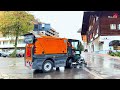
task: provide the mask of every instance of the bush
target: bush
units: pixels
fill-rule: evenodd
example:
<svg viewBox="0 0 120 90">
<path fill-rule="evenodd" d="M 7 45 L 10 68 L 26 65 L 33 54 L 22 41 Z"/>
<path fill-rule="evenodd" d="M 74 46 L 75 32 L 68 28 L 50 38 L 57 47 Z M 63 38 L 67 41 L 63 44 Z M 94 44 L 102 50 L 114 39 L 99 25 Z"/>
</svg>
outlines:
<svg viewBox="0 0 120 90">
<path fill-rule="evenodd" d="M 116 52 L 116 56 L 119 56 L 120 58 L 120 52 Z"/>
<path fill-rule="evenodd" d="M 114 56 L 117 55 L 113 52 L 109 54 L 112 56 Z"/>
<path fill-rule="evenodd" d="M 120 57 L 120 52 L 114 52 L 110 51 L 109 54 L 109 55 L 114 56 L 116 56 Z"/>
</svg>

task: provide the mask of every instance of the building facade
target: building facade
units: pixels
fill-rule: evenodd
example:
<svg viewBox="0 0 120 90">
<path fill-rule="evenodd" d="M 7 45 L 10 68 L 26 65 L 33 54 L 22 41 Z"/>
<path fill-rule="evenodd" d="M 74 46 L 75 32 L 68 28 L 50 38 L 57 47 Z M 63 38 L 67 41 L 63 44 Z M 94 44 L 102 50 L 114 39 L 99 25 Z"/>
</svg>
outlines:
<svg viewBox="0 0 120 90">
<path fill-rule="evenodd" d="M 42 36 L 46 36 L 59 37 L 59 33 L 57 32 L 56 31 L 56 30 L 51 27 L 50 24 L 48 24 L 39 22 L 34 24 L 34 28 L 32 33 L 34 33 L 36 35 Z"/>
<path fill-rule="evenodd" d="M 48 36 L 59 37 L 59 33 L 54 30 L 54 29 L 50 27 L 50 24 L 42 23 L 34 22 L 34 29 L 29 32 L 31 32 L 35 34 L 37 37 L 37 35 L 40 36 Z M 7 51 L 15 49 L 14 48 L 15 38 L 13 37 L 8 37 L 10 38 L 4 37 L 3 36 L 1 32 L 0 35 L 0 50 L 3 51 Z M 24 48 L 26 44 L 24 42 L 24 37 L 22 36 L 20 36 L 18 40 L 18 46 L 17 44 L 18 49 L 24 49 Z M 41 29 L 40 27 L 41 25 Z"/>
<path fill-rule="evenodd" d="M 110 49 L 111 50 L 120 50 L 120 48 L 115 49 L 117 48 L 113 45 L 110 45 L 112 42 L 118 40 L 118 43 L 117 47 L 120 47 L 119 45 L 120 44 L 120 12 L 118 11 L 97 11 L 93 12 L 84 12 L 83 20 L 82 31 L 81 30 L 82 40 L 83 40 L 85 44 L 85 48 L 87 48 L 89 52 L 104 53 L 108 53 Z"/>
</svg>

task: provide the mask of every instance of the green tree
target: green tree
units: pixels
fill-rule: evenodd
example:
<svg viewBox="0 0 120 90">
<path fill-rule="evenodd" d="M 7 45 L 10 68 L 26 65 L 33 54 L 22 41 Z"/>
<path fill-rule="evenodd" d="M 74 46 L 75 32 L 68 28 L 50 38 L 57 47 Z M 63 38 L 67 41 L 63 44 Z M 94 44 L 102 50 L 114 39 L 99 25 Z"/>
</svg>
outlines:
<svg viewBox="0 0 120 90">
<path fill-rule="evenodd" d="M 13 53 L 14 58 L 16 55 L 17 46 L 17 42 L 19 37 L 20 36 L 27 33 L 31 30 L 33 29 L 33 25 L 32 21 L 34 20 L 34 16 L 29 13 L 30 12 L 22 11 L 1 11 L 0 14 L 0 32 L 4 35 L 2 36 L 9 37 L 13 37 L 15 38 L 15 42 L 14 47 L 15 49 Z"/>
<path fill-rule="evenodd" d="M 82 50 L 83 52 L 84 48 L 84 47 L 81 42 L 80 42 L 78 46 L 77 46 L 80 51 L 80 54 Z"/>
</svg>

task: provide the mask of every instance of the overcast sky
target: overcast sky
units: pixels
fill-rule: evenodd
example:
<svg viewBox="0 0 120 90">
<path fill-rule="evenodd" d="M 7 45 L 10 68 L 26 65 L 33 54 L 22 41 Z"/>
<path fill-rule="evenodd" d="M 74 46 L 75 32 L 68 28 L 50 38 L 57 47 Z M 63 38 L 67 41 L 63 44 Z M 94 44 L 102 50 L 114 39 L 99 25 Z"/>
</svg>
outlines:
<svg viewBox="0 0 120 90">
<path fill-rule="evenodd" d="M 58 32 L 59 32 L 60 37 L 70 38 L 77 39 L 81 40 L 81 36 L 79 32 L 78 34 L 77 31 L 81 28 L 82 24 L 83 15 L 83 11 L 31 11 L 31 12 L 35 17 L 40 19 L 41 22 L 49 23 L 51 24 L 51 28 L 52 27 Z"/>
</svg>

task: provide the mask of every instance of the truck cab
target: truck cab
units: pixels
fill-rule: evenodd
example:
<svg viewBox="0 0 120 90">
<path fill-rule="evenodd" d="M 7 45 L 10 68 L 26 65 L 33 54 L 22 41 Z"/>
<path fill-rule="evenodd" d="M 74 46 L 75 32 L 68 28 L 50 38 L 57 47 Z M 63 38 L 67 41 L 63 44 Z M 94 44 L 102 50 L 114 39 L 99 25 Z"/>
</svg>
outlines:
<svg viewBox="0 0 120 90">
<path fill-rule="evenodd" d="M 72 68 L 74 66 L 78 65 L 82 66 L 82 64 L 86 65 L 85 61 L 81 56 L 80 43 L 80 41 L 75 39 L 68 39 L 68 44 L 69 42 L 68 49 L 68 56 L 66 64 L 66 68 Z"/>
</svg>

